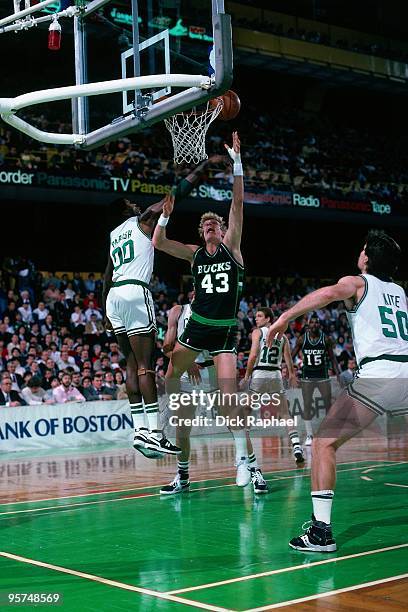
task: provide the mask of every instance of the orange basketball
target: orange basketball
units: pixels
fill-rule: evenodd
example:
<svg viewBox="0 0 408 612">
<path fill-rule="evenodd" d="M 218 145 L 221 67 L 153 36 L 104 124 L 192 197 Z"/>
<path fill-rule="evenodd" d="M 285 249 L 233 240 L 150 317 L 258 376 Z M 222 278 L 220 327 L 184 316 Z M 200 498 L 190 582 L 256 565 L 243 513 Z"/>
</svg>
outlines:
<svg viewBox="0 0 408 612">
<path fill-rule="evenodd" d="M 217 118 L 225 121 L 229 121 L 235 118 L 238 114 L 240 110 L 241 105 L 240 100 L 237 94 L 233 90 L 228 90 L 224 95 L 210 100 L 210 106 L 212 107 L 216 106 L 219 100 L 223 101 L 223 107 Z"/>
</svg>

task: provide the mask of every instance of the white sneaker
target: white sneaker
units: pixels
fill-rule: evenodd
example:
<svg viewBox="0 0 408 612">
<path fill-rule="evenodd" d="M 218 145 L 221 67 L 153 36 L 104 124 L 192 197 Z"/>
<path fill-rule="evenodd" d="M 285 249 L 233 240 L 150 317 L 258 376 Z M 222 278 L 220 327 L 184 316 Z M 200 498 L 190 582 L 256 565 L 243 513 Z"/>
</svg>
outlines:
<svg viewBox="0 0 408 612">
<path fill-rule="evenodd" d="M 305 446 L 311 446 L 313 441 L 313 435 L 308 434 L 305 440 L 304 445 Z"/>
<path fill-rule="evenodd" d="M 241 459 L 237 460 L 236 465 L 237 470 L 236 481 L 236 485 L 240 487 L 244 487 L 250 483 L 251 477 L 249 466 L 248 457 L 241 457 Z"/>
</svg>

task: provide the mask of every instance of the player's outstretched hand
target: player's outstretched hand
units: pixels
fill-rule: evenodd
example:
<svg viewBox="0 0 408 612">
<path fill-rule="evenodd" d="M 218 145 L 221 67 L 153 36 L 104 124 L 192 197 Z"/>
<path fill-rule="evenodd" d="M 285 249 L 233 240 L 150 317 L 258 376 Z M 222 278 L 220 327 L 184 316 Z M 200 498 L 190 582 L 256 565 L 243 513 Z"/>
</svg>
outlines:
<svg viewBox="0 0 408 612">
<path fill-rule="evenodd" d="M 285 332 L 288 326 L 288 322 L 284 316 L 285 315 L 281 315 L 271 326 L 268 333 L 267 340 L 267 345 L 271 348 L 275 338 L 280 340 Z"/>
<path fill-rule="evenodd" d="M 225 143 L 224 146 L 228 152 L 231 158 L 234 162 L 238 161 L 240 157 L 240 140 L 238 134 L 239 133 L 235 131 L 232 135 L 232 148 L 230 147 Z"/>
<path fill-rule="evenodd" d="M 163 211 L 162 213 L 164 217 L 170 217 L 171 213 L 173 212 L 174 206 L 174 196 L 170 194 L 167 194 L 164 199 L 163 206 Z"/>
</svg>

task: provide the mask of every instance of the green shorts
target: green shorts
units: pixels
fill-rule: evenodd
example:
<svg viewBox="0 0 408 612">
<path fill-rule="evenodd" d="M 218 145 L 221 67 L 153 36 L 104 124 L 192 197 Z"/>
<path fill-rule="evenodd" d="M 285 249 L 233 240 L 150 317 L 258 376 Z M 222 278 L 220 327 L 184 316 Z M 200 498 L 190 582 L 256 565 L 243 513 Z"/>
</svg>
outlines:
<svg viewBox="0 0 408 612">
<path fill-rule="evenodd" d="M 237 339 L 237 334 L 238 330 L 237 325 L 225 327 L 206 325 L 193 320 L 190 317 L 183 332 L 178 339 L 179 343 L 184 346 L 198 352 L 206 350 L 212 355 L 224 353 L 236 353 Z"/>
</svg>

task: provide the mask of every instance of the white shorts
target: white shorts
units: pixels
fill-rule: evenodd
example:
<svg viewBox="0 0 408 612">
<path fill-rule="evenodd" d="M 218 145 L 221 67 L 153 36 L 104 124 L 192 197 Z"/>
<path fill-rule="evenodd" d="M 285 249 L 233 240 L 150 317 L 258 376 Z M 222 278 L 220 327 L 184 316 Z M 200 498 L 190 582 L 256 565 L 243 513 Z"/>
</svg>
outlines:
<svg viewBox="0 0 408 612">
<path fill-rule="evenodd" d="M 257 393 L 273 393 L 275 392 L 283 394 L 285 393 L 281 372 L 279 370 L 273 371 L 265 371 L 255 370 L 252 375 L 251 381 L 249 387 L 250 391 L 253 391 Z"/>
<path fill-rule="evenodd" d="M 153 301 L 151 293 L 148 289 L 140 285 L 131 284 L 128 284 L 117 287 L 112 287 L 109 292 L 106 305 L 106 314 L 112 325 L 115 333 L 126 333 L 129 337 L 135 335 L 157 331 L 156 326 L 155 314 Z"/>
<path fill-rule="evenodd" d="M 383 359 L 369 362 L 363 365 L 359 370 L 355 378 L 346 388 L 349 395 L 379 415 L 387 413 L 393 416 L 408 414 L 408 362 L 396 362 Z"/>
</svg>

